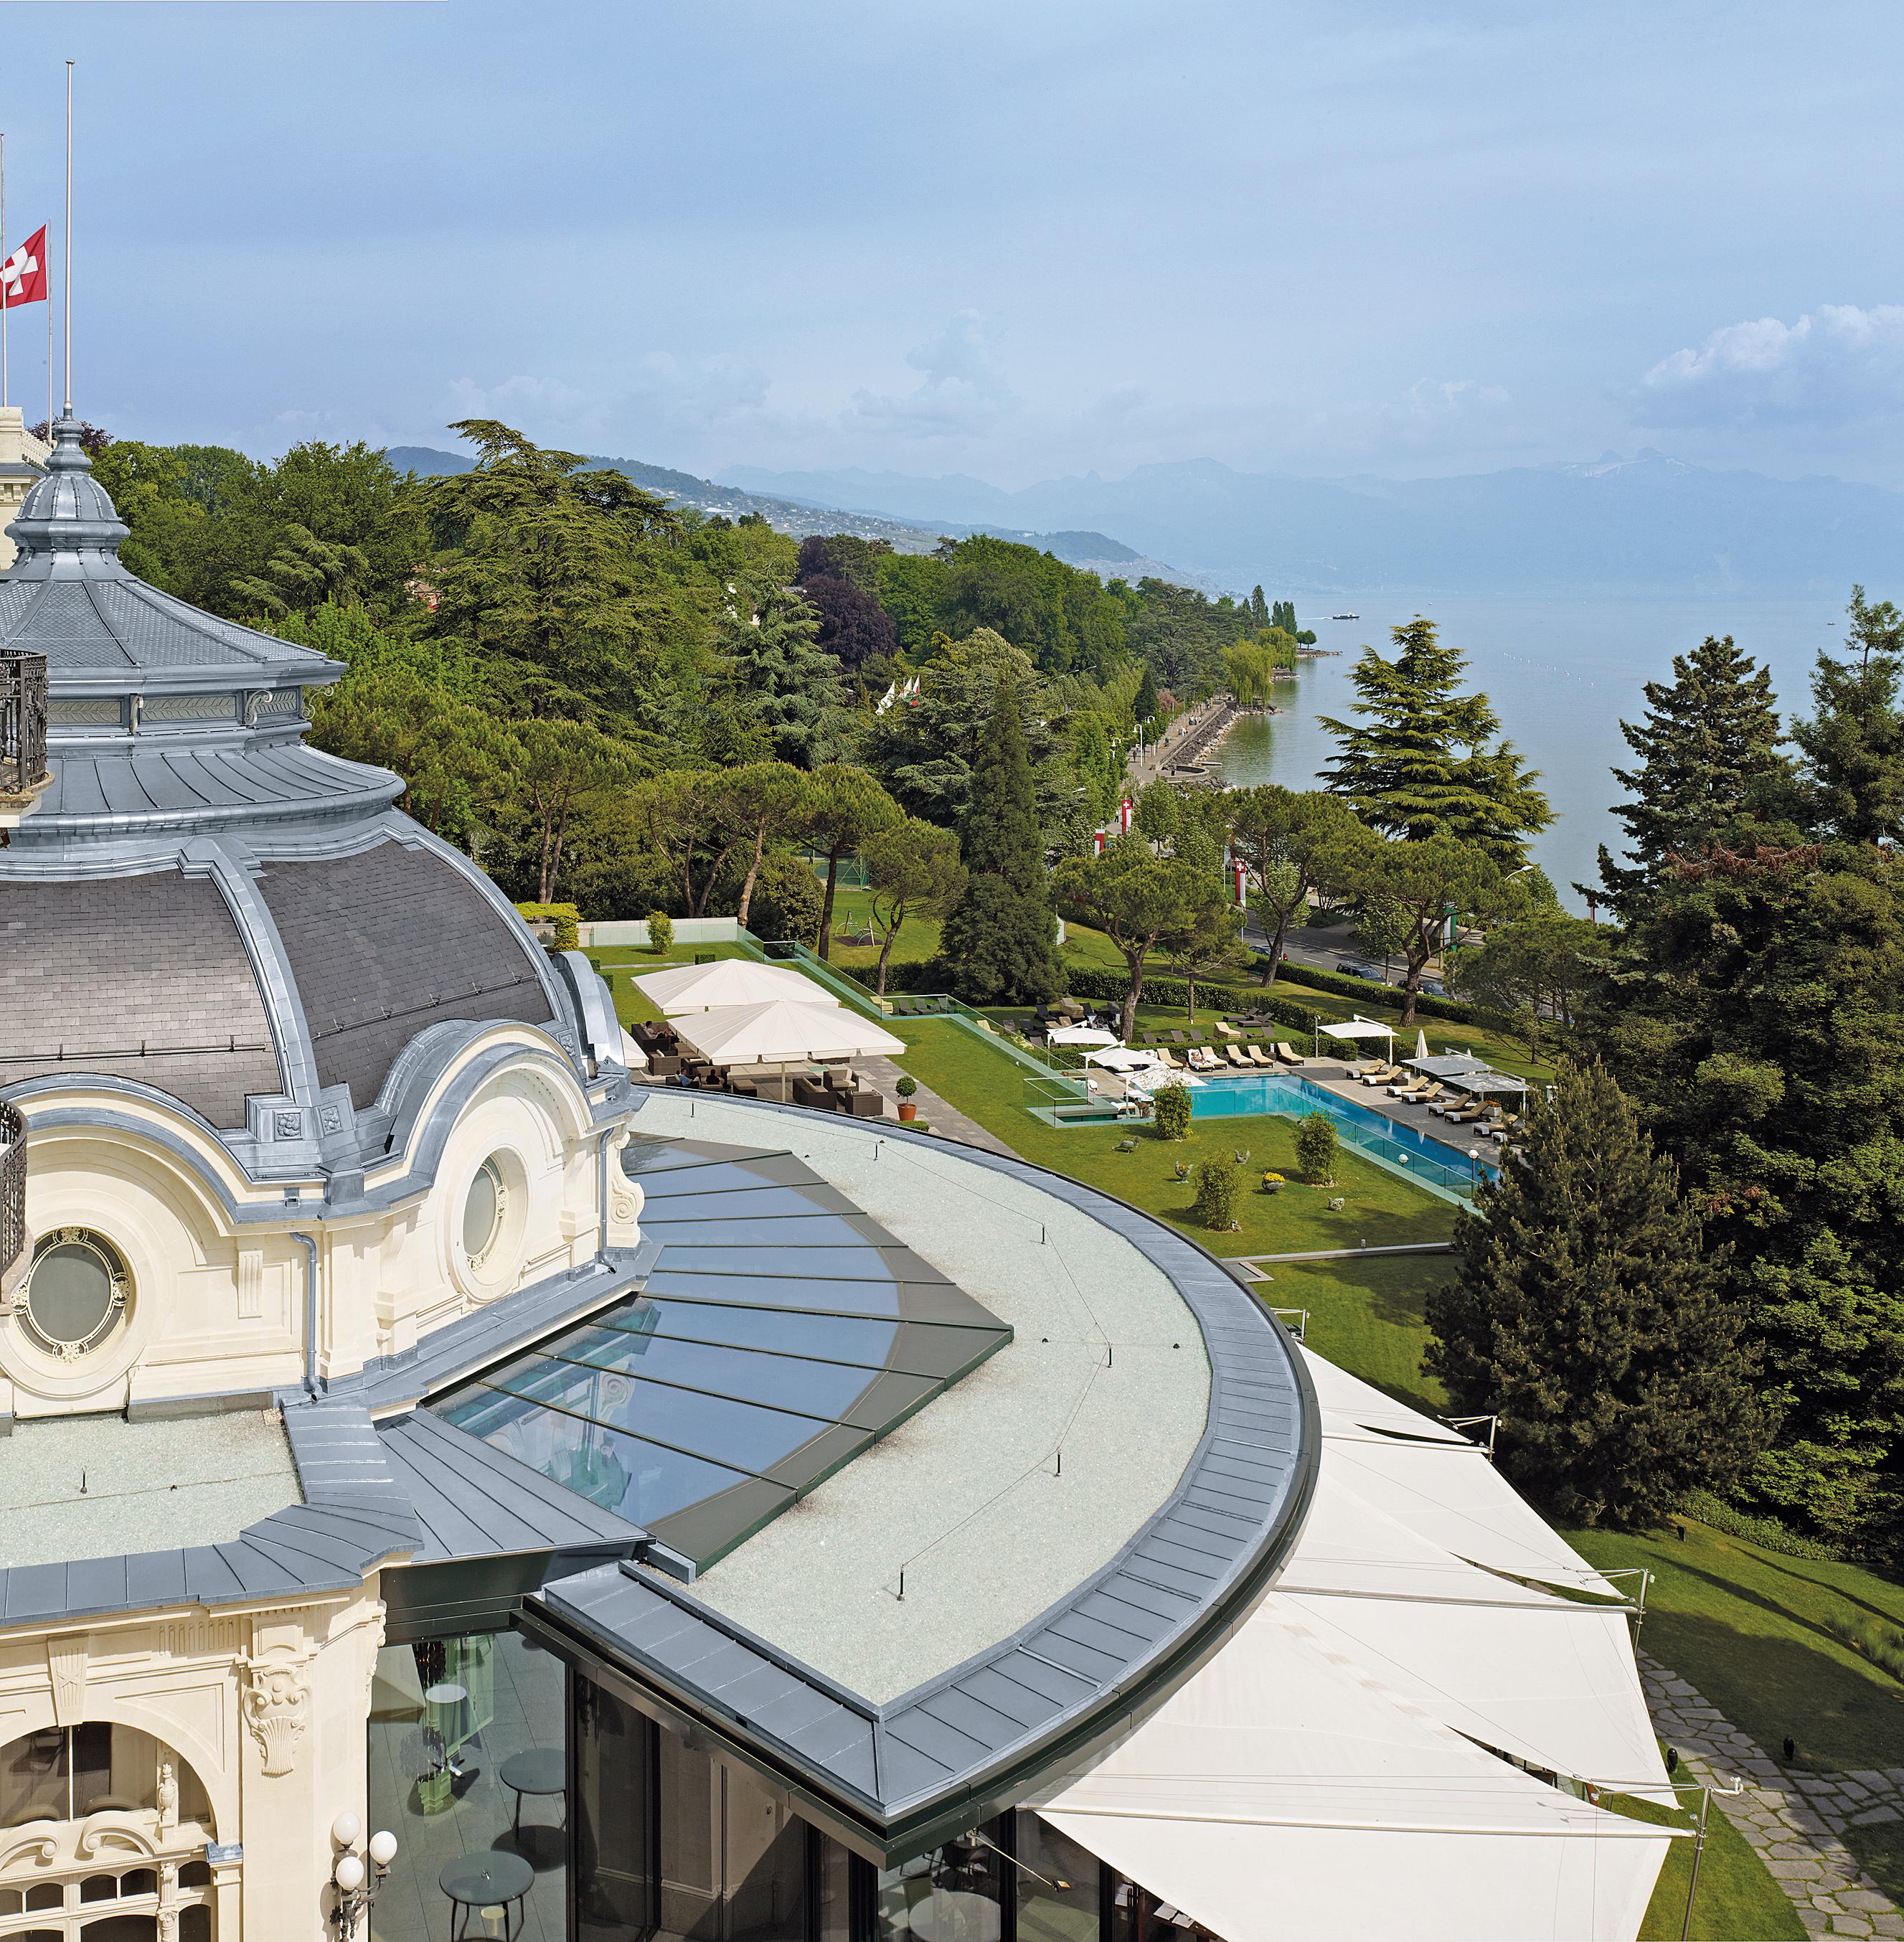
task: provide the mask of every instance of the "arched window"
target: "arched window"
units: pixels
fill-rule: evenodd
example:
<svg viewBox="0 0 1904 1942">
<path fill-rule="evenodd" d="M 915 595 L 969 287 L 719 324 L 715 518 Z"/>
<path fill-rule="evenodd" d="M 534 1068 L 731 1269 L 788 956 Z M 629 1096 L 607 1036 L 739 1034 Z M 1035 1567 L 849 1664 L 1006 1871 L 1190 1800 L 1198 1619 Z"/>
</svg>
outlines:
<svg viewBox="0 0 1904 1942">
<path fill-rule="evenodd" d="M 210 1800 L 197 1775 L 171 1749 L 142 1730 L 103 1721 L 46 1729 L 0 1746 L 0 1830 L 31 1830 L 10 1843 L 14 1852 L 0 1882 L 0 1942 L 157 1942 L 165 1914 L 174 1917 L 179 1942 L 213 1942 L 213 1879 L 204 1849 L 213 1830 Z M 126 1821 L 91 1819 L 117 1814 L 136 1817 Z"/>
</svg>

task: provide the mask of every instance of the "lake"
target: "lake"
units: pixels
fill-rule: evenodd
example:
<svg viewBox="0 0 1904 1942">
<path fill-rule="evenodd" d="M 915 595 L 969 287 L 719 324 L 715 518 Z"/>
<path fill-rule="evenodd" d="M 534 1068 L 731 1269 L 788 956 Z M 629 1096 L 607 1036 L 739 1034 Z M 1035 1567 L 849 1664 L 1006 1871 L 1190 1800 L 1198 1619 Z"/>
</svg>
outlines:
<svg viewBox="0 0 1904 1942">
<path fill-rule="evenodd" d="M 1277 684 L 1278 715 L 1244 718 L 1227 736 L 1215 767 L 1224 782 L 1240 786 L 1271 780 L 1293 788 L 1309 788 L 1336 747 L 1319 716 L 1346 715 L 1354 694 L 1349 672 L 1364 644 L 1393 652 L 1388 629 L 1420 612 L 1437 623 L 1441 639 L 1468 657 L 1468 683 L 1489 695 L 1507 734 L 1541 777 L 1557 818 L 1529 847 L 1567 903 L 1581 908 L 1571 886 L 1596 882 L 1598 846 L 1618 849 L 1622 832 L 1610 809 L 1622 793 L 1609 772 L 1632 759 L 1618 724 L 1642 715 L 1645 681 L 1670 679 L 1672 656 L 1692 649 L 1707 633 L 1729 634 L 1770 670 L 1785 712 L 1809 712 L 1811 668 L 1819 648 L 1841 641 L 1844 601 L 1732 601 L 1722 596 L 1671 601 L 1437 599 L 1416 602 L 1385 595 L 1333 599 L 1330 611 L 1358 614 L 1355 622 L 1331 621 L 1315 605 L 1298 605 L 1299 617 L 1335 655 L 1304 662 L 1294 679 Z"/>
</svg>

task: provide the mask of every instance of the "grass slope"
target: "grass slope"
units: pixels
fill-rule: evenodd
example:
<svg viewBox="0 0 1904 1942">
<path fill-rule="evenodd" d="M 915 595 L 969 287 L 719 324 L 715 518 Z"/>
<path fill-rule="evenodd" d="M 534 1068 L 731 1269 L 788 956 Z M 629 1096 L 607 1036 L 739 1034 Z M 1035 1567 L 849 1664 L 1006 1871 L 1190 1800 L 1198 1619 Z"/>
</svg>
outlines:
<svg viewBox="0 0 1904 1942">
<path fill-rule="evenodd" d="M 1690 1933 L 1694 1942 L 1803 1942 L 1808 1933 L 1795 1910 L 1745 1839 L 1715 1803 L 1708 1818 L 1707 1844 L 1700 1863 Z M 1639 1932 L 1639 1942 L 1676 1942 L 1682 1935 L 1694 1843 L 1679 1839 L 1671 1846 Z M 1696 1827 L 1697 1797 L 1691 1808 L 1670 1809 L 1627 1797 L 1610 1797 L 1602 1803 L 1631 1817 L 1658 1824 Z"/>
</svg>

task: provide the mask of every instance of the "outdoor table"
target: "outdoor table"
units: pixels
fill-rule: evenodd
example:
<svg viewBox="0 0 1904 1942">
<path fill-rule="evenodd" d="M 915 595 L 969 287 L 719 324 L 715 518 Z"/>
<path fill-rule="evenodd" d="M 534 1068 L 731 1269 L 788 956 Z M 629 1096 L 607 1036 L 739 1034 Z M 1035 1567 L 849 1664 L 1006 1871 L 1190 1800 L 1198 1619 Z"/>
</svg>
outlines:
<svg viewBox="0 0 1904 1942">
<path fill-rule="evenodd" d="M 519 1832 L 524 1796 L 566 1796 L 565 1759 L 561 1749 L 533 1747 L 513 1754 L 503 1762 L 499 1772 L 502 1784 L 516 1794 L 513 1828 Z"/>
<path fill-rule="evenodd" d="M 937 1889 L 911 1913 L 909 1928 L 921 1942 L 997 1942 L 1001 1932 L 1001 1916 L 997 1902 L 987 1895 L 969 1891 Z"/>
<path fill-rule="evenodd" d="M 522 1919 L 523 1901 L 534 1882 L 534 1870 L 529 1862 L 517 1855 L 499 1850 L 488 1850 L 458 1857 L 445 1864 L 439 1876 L 439 1888 L 452 1904 L 452 1942 L 459 1942 L 466 1932 L 469 1911 L 497 1904 L 503 1907 L 504 1937 L 513 1936 L 510 1909 L 515 1905 L 518 1924 Z"/>
</svg>

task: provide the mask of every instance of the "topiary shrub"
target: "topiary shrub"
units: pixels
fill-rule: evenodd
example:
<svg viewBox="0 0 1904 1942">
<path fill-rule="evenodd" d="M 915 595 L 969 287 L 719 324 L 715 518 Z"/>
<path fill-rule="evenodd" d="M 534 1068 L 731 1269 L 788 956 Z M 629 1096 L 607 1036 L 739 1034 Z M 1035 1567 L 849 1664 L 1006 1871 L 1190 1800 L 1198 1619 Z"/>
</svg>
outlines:
<svg viewBox="0 0 1904 1942">
<path fill-rule="evenodd" d="M 1178 1141 L 1187 1138 L 1192 1117 L 1192 1102 L 1189 1089 L 1179 1083 L 1160 1087 L 1153 1095 L 1153 1103 L 1157 1136 L 1164 1140 Z"/>
<path fill-rule="evenodd" d="M 1298 1122 L 1294 1142 L 1296 1156 L 1304 1179 L 1313 1184 L 1333 1184 L 1333 1168 L 1339 1141 L 1334 1123 L 1325 1112 L 1318 1110 L 1303 1116 Z"/>
<path fill-rule="evenodd" d="M 559 951 L 579 949 L 579 908 L 573 903 L 521 902 L 515 906 L 519 915 L 532 925 L 546 923 L 553 927 L 549 948 Z"/>
<path fill-rule="evenodd" d="M 672 918 L 664 912 L 657 910 L 649 912 L 646 920 L 650 951 L 658 955 L 666 954 L 672 948 L 674 933 Z"/>
<path fill-rule="evenodd" d="M 1233 1158 L 1220 1154 L 1203 1162 L 1198 1170 L 1195 1207 L 1198 1218 L 1206 1228 L 1217 1231 L 1231 1231 L 1237 1227 L 1238 1171 Z"/>
</svg>

